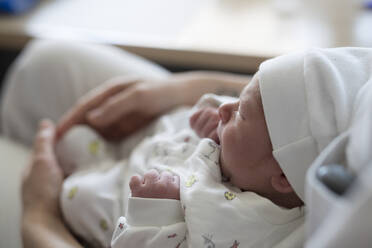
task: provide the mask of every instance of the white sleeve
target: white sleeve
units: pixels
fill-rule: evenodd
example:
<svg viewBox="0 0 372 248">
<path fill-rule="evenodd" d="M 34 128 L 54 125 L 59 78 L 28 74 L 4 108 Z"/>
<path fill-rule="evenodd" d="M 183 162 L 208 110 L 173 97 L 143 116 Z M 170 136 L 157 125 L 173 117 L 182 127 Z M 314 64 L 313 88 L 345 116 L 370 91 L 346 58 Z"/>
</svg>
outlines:
<svg viewBox="0 0 372 248">
<path fill-rule="evenodd" d="M 187 247 L 186 234 L 186 226 L 183 215 L 183 209 L 179 200 L 163 199 L 143 198 L 131 197 L 128 200 L 128 204 L 126 217 L 120 217 L 114 231 L 111 243 L 111 248 L 128 247 L 173 247 L 180 247 L 178 248 Z"/>
</svg>

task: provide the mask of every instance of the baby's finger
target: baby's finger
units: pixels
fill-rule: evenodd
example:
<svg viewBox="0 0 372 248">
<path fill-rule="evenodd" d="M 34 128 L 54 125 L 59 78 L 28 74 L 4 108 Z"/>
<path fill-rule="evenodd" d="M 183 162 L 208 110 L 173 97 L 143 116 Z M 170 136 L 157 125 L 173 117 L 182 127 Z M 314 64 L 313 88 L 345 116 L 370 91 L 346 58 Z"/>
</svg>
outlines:
<svg viewBox="0 0 372 248">
<path fill-rule="evenodd" d="M 160 176 L 159 172 L 157 170 L 153 169 L 150 170 L 144 174 L 144 182 L 145 186 L 147 184 L 151 184 L 159 180 Z"/>
<path fill-rule="evenodd" d="M 210 116 L 207 109 L 205 109 L 201 114 L 199 118 L 197 120 L 195 124 L 195 128 L 194 128 L 199 136 L 203 136 L 203 132 L 202 134 L 203 129 L 208 121 Z"/>
<path fill-rule="evenodd" d="M 190 123 L 190 127 L 194 129 L 195 127 L 196 122 L 200 116 L 203 111 L 203 109 L 201 109 L 197 111 L 190 117 L 189 122 Z"/>
<path fill-rule="evenodd" d="M 215 130 L 217 129 L 219 119 L 215 116 L 210 116 L 206 124 L 202 127 L 201 132 L 202 136 L 205 137 L 209 137 L 209 134 Z"/>
<path fill-rule="evenodd" d="M 141 185 L 143 181 L 142 177 L 138 175 L 135 175 L 131 177 L 129 184 L 130 188 L 132 191 L 136 189 L 141 186 Z"/>
<path fill-rule="evenodd" d="M 174 179 L 172 174 L 171 173 L 167 171 L 163 171 L 160 175 L 159 181 L 166 183 L 169 182 L 167 183 L 172 183 Z"/>
</svg>

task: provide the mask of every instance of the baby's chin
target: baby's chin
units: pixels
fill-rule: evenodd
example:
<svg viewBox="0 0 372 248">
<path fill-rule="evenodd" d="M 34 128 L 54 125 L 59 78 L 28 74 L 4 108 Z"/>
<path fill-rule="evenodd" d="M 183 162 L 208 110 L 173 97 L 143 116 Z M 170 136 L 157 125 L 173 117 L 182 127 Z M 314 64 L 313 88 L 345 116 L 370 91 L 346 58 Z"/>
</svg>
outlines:
<svg viewBox="0 0 372 248">
<path fill-rule="evenodd" d="M 224 173 L 223 166 L 223 161 L 221 153 L 220 154 L 219 162 L 220 166 L 221 180 L 221 181 L 225 183 L 229 183 L 233 186 L 235 187 L 242 192 L 245 192 L 249 190 L 246 190 L 237 186 L 238 185 L 234 185 L 231 181 L 230 183 L 230 177 Z"/>
</svg>

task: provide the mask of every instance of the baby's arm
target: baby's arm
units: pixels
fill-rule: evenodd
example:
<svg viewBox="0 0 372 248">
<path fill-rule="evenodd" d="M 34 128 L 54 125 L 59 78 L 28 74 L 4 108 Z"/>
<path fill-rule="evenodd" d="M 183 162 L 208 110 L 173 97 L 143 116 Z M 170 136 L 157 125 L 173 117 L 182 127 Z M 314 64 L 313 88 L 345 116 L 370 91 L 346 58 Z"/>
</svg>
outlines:
<svg viewBox="0 0 372 248">
<path fill-rule="evenodd" d="M 220 120 L 218 112 L 218 108 L 214 107 L 204 107 L 195 112 L 190 118 L 190 125 L 193 130 L 197 133 L 199 137 L 204 138 L 209 138 L 213 140 L 217 143 L 219 143 L 219 141 L 217 133 L 217 129 L 219 120 Z"/>
<path fill-rule="evenodd" d="M 183 212 L 180 201 L 180 191 L 179 177 L 167 172 L 160 173 L 155 170 L 149 170 L 143 177 L 139 176 L 133 176 L 130 181 L 130 186 L 133 196 L 129 198 L 127 210 L 125 217 L 120 217 L 114 232 L 111 245 L 113 248 L 118 247 L 173 247 L 187 247 L 186 234 L 186 225 L 184 221 Z"/>
</svg>

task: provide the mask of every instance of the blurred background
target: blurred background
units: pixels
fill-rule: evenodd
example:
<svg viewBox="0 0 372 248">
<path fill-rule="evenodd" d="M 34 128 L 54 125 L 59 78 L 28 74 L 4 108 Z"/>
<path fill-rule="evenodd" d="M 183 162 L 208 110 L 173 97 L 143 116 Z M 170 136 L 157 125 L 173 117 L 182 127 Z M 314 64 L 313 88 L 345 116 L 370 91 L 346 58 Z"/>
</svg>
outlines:
<svg viewBox="0 0 372 248">
<path fill-rule="evenodd" d="M 243 73 L 254 73 L 261 62 L 269 58 L 286 53 L 313 47 L 372 46 L 372 14 L 370 1 L 352 0 L 147 0 L 0 0 L 0 76 L 1 78 L 11 62 L 30 39 L 43 38 L 82 41 L 109 44 L 118 46 L 157 62 L 174 71 L 197 69 L 219 70 Z"/>
</svg>

